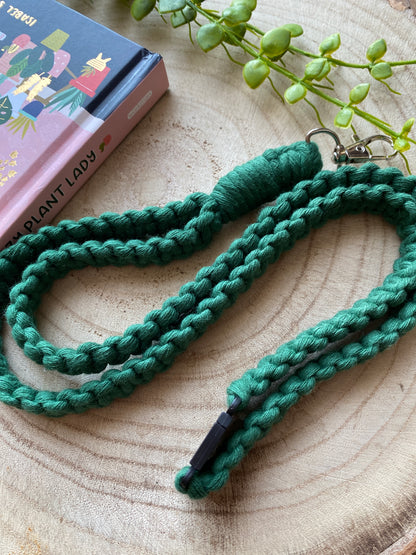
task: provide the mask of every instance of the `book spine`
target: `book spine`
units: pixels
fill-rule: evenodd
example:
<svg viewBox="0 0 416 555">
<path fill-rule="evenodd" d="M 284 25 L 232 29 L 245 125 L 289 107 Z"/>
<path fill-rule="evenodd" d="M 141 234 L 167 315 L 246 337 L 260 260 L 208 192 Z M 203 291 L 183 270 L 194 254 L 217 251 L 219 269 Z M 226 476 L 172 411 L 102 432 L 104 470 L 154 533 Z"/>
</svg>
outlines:
<svg viewBox="0 0 416 555">
<path fill-rule="evenodd" d="M 6 231 L 0 239 L 0 246 L 5 248 L 13 244 L 23 235 L 36 232 L 39 228 L 51 222 L 71 198 L 153 106 L 168 88 L 168 82 L 163 58 L 158 63 L 121 104 L 112 113 L 89 139 L 83 143 L 50 183 L 46 185 Z"/>
</svg>

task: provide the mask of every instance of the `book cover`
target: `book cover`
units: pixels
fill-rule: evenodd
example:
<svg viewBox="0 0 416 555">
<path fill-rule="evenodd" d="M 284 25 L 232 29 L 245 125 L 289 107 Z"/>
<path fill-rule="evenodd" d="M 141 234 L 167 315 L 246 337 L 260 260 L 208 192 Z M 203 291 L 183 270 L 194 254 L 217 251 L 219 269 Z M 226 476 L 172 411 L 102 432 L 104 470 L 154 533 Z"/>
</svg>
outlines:
<svg viewBox="0 0 416 555">
<path fill-rule="evenodd" d="M 159 54 L 153 53 L 54 0 L 35 2 L 31 0 L 18 0 L 12 4 L 0 0 L 0 249 L 13 243 L 24 234 L 32 232 L 51 221 L 80 187 L 168 88 L 168 82 L 162 58 Z"/>
</svg>

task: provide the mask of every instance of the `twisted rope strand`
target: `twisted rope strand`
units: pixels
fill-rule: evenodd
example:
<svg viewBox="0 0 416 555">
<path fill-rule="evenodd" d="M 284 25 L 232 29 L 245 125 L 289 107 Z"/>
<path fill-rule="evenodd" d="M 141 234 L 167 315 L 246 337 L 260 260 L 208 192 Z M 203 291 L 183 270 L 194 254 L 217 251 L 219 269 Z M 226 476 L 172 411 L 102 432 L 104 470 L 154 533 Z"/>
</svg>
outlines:
<svg viewBox="0 0 416 555">
<path fill-rule="evenodd" d="M 109 365 L 123 364 L 122 370 L 108 368 L 98 380 L 92 380 L 78 389 L 68 389 L 58 392 L 38 391 L 23 384 L 10 372 L 4 354 L 0 354 L 0 400 L 28 411 L 56 416 L 107 405 L 115 398 L 129 395 L 138 384 L 147 382 L 158 372 L 166 370 L 173 362 L 176 356 L 205 331 L 236 298 L 238 292 L 235 287 L 232 292 L 222 283 L 232 269 L 242 263 L 253 242 L 250 234 L 228 253 L 219 258 L 213 266 L 201 270 L 194 282 L 185 285 L 176 297 L 167 300 L 161 309 L 150 312 L 141 324 L 130 326 L 121 337 L 109 337 L 102 345 L 90 342 L 75 349 L 67 348 L 58 349 L 42 338 L 36 327 L 34 314 L 43 294 L 51 287 L 52 283 L 72 269 L 87 266 L 165 264 L 177 258 L 185 257 L 206 246 L 223 224 L 290 189 L 300 180 L 311 177 L 320 169 L 322 163 L 317 146 L 301 143 L 269 151 L 220 179 L 211 196 L 196 192 L 182 202 L 171 203 L 162 208 L 151 207 L 141 211 L 130 211 L 122 215 L 108 213 L 98 218 L 85 218 L 77 222 L 62 222 L 56 227 L 45 227 L 38 234 L 23 237 L 16 245 L 0 253 L 0 308 L 5 311 L 15 339 L 28 356 L 48 369 L 71 374 L 103 372 Z M 258 264 L 254 261 L 241 292 L 259 272 Z"/>
<path fill-rule="evenodd" d="M 272 383 L 287 377 L 274 392 L 269 392 L 263 403 L 244 418 L 243 427 L 232 435 L 227 444 L 225 451 L 215 458 L 211 468 L 194 476 L 187 491 L 191 498 L 199 498 L 222 487 L 228 479 L 230 471 L 239 463 L 256 441 L 265 436 L 273 425 L 282 419 L 287 410 L 314 388 L 317 382 L 331 377 L 336 373 L 373 357 L 379 352 L 394 344 L 400 336 L 416 326 L 416 236 L 414 232 L 416 220 L 416 201 L 410 193 L 414 191 L 415 179 L 408 179 L 406 188 L 402 177 L 395 173 L 395 179 L 391 180 L 392 172 L 366 166 L 363 171 L 373 170 L 371 184 L 351 184 L 351 169 L 345 169 L 330 175 L 321 172 L 313 181 L 336 177 L 338 186 L 328 192 L 326 197 L 315 197 L 302 209 L 295 210 L 282 225 L 289 229 L 291 222 L 300 227 L 299 219 L 303 219 L 305 226 L 317 227 L 328 219 L 360 210 L 382 215 L 397 226 L 399 237 L 405 237 L 405 230 L 410 231 L 400 257 L 395 263 L 394 272 L 387 276 L 382 285 L 372 290 L 367 298 L 357 301 L 350 309 L 340 311 L 332 319 L 321 322 L 280 347 L 275 354 L 264 357 L 256 368 L 248 371 L 227 388 L 229 406 L 237 395 L 242 401 L 239 409 L 244 409 L 252 398 L 266 394 Z M 364 334 L 360 341 L 350 343 L 332 352 L 323 354 L 309 363 L 306 359 L 312 354 L 319 352 L 353 332 L 364 330 L 370 322 L 387 315 L 389 310 L 395 307 L 401 307 L 397 316 L 391 316 L 376 329 Z M 179 491 L 185 492 L 180 482 L 190 468 L 186 467 L 177 475 L 176 484 Z M 372 181 L 378 182 L 382 173 L 391 185 L 381 184 L 374 186 Z M 299 370 L 288 376 L 290 369 L 303 363 Z M 294 189 L 294 194 L 307 185 L 301 182 Z M 354 170 L 356 178 L 361 170 Z"/>
<path fill-rule="evenodd" d="M 191 498 L 202 498 L 211 492 L 222 488 L 228 480 L 230 472 L 244 457 L 256 441 L 264 437 L 270 430 L 272 426 L 283 418 L 289 408 L 295 404 L 301 397 L 311 392 L 317 382 L 331 378 L 338 372 L 352 367 L 373 357 L 381 351 L 395 343 L 399 338 L 416 325 L 416 296 L 403 308 L 399 317 L 387 322 L 377 330 L 368 335 L 360 342 L 350 344 L 340 351 L 325 355 L 315 361 L 307 363 L 303 368 L 292 375 L 280 386 L 276 392 L 270 394 L 259 409 L 252 412 L 244 421 L 244 427 L 233 435 L 227 445 L 227 450 L 218 456 L 215 460 L 210 471 L 204 472 L 194 477 L 187 492 Z M 176 486 L 179 491 L 184 491 L 179 482 L 188 471 L 189 467 L 185 467 L 178 474 L 176 478 Z"/>
<path fill-rule="evenodd" d="M 320 171 L 321 161 L 316 144 L 302 142 L 270 151 L 222 177 L 211 194 L 193 193 L 183 201 L 121 214 L 106 213 L 98 218 L 84 218 L 78 222 L 65 221 L 23 238 L 15 245 L 0 253 L 0 309 L 6 316 L 16 342 L 30 358 L 47 369 L 69 374 L 102 373 L 100 379 L 89 381 L 77 389 L 67 389 L 57 392 L 37 390 L 21 383 L 9 370 L 6 358 L 0 349 L 0 401 L 31 412 L 57 416 L 107 405 L 116 398 L 130 395 L 137 385 L 146 383 L 173 364 L 175 358 L 206 330 L 281 254 L 313 229 L 345 214 L 365 212 L 381 215 L 396 227 L 401 240 L 400 255 L 383 284 L 351 307 L 301 333 L 230 385 L 227 391 L 229 407 L 238 396 L 242 402 L 238 410 L 246 410 L 253 398 L 262 399 L 261 403 L 244 417 L 242 428 L 232 434 L 224 451 L 215 457 L 210 468 L 204 468 L 193 476 L 187 493 L 192 497 L 202 497 L 224 485 L 231 470 L 257 441 L 304 395 L 310 392 L 319 381 L 330 378 L 337 372 L 369 359 L 392 344 L 416 324 L 416 180 L 393 168 L 382 170 L 371 163 L 359 168 L 345 167 L 334 172 Z M 182 286 L 177 295 L 166 300 L 160 309 L 151 311 L 142 322 L 129 326 L 121 336 L 109 337 L 102 344 L 87 342 L 76 348 L 57 348 L 41 336 L 36 326 L 35 313 L 44 294 L 56 280 L 65 276 L 71 270 L 89 266 L 166 264 L 175 259 L 184 258 L 207 245 L 223 224 L 276 198 L 275 205 L 262 208 L 257 220 L 211 265 L 200 269 L 194 280 Z M 181 479 L 189 470 L 187 466 L 177 475 L 176 486 L 182 492 Z M 362 333 L 359 341 L 348 337 L 355 332 Z M 379 322 L 371 332 L 366 326 Z"/>
</svg>

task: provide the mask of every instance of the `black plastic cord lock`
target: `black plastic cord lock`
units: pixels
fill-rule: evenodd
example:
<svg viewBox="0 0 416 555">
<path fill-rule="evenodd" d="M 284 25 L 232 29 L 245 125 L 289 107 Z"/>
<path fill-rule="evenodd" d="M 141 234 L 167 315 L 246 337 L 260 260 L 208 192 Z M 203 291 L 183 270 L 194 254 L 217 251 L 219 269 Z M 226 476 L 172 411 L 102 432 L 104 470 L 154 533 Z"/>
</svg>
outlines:
<svg viewBox="0 0 416 555">
<path fill-rule="evenodd" d="M 195 473 L 201 471 L 213 457 L 222 445 L 226 436 L 235 420 L 233 417 L 236 410 L 241 403 L 241 400 L 237 395 L 229 408 L 226 412 L 222 412 L 191 459 L 190 462 L 191 467 L 185 476 L 182 477 L 180 484 L 183 489 L 187 490 Z"/>
</svg>

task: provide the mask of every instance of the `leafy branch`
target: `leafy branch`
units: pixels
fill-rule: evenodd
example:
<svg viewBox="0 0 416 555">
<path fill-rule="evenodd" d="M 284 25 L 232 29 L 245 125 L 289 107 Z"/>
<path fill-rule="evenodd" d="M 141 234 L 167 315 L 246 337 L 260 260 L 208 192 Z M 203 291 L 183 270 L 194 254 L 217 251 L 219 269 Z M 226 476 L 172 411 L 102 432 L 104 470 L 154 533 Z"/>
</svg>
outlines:
<svg viewBox="0 0 416 555">
<path fill-rule="evenodd" d="M 319 112 L 311 97 L 318 97 L 336 106 L 338 110 L 335 116 L 334 125 L 339 128 L 353 128 L 352 123 L 354 117 L 362 118 L 392 138 L 394 147 L 401 155 L 410 148 L 410 143 L 416 144 L 416 141 L 408 136 L 414 122 L 414 118 L 407 119 L 400 131 L 395 131 L 389 123 L 358 107 L 368 95 L 371 84 L 367 82 L 357 84 L 351 90 L 347 101 L 339 99 L 335 92 L 335 84 L 332 78 L 334 70 L 338 67 L 352 68 L 365 71 L 370 78 L 384 84 L 392 94 L 400 94 L 386 82 L 393 76 L 393 67 L 415 65 L 416 60 L 396 61 L 386 61 L 387 44 L 384 39 L 377 40 L 369 46 L 366 53 L 367 63 L 353 63 L 344 61 L 333 56 L 341 44 L 340 34 L 336 33 L 327 37 L 321 42 L 317 53 L 308 52 L 293 45 L 292 41 L 304 33 L 302 27 L 297 24 L 286 24 L 264 32 L 249 22 L 257 4 L 256 0 L 232 0 L 231 4 L 220 13 L 214 10 L 201 8 L 202 0 L 133 0 L 130 7 L 132 16 L 140 21 L 155 9 L 163 17 L 169 14 L 171 25 L 175 28 L 188 24 L 190 37 L 193 42 L 191 23 L 197 26 L 196 41 L 202 50 L 207 52 L 221 45 L 232 62 L 243 67 L 243 77 L 248 86 L 255 89 L 267 80 L 283 103 L 294 104 L 302 100 L 306 101 L 313 109 L 320 124 L 324 126 Z M 308 59 L 302 76 L 297 75 L 288 69 L 285 61 L 287 54 Z M 282 94 L 271 78 L 272 71 L 286 78 L 290 83 Z M 242 50 L 250 59 L 244 63 L 237 61 L 230 51 L 230 46 Z"/>
</svg>

